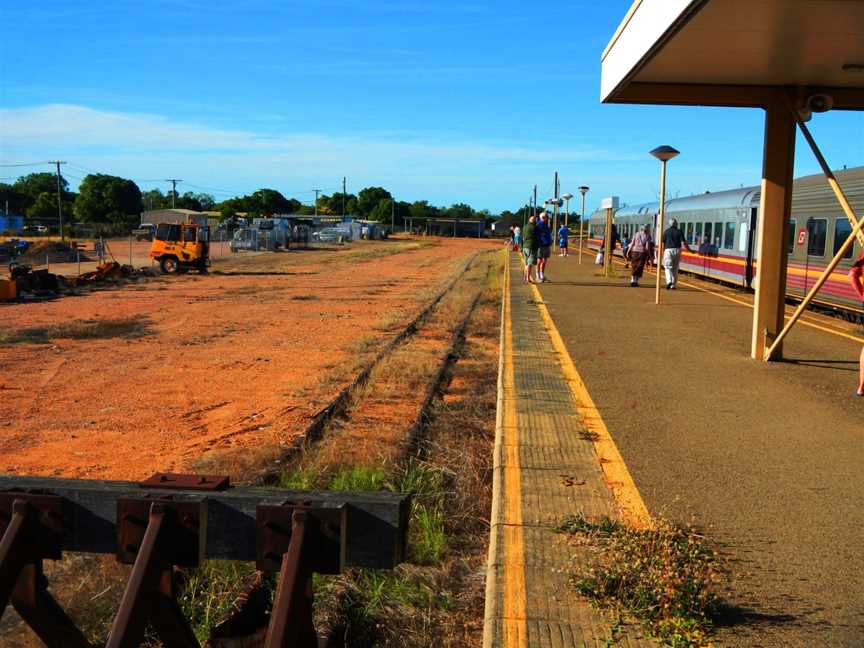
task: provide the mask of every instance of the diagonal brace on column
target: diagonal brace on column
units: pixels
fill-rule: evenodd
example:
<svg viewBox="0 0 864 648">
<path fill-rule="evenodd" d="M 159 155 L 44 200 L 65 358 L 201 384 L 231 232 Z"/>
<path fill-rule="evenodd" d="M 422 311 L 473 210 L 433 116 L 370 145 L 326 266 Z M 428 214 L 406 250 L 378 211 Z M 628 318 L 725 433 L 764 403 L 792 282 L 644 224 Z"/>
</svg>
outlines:
<svg viewBox="0 0 864 648">
<path fill-rule="evenodd" d="M 765 360 L 771 360 L 775 352 L 824 284 L 839 264 L 856 239 L 864 245 L 864 218 L 859 220 L 852 209 L 839 183 L 830 168 L 798 111 L 790 105 L 790 109 L 793 113 L 797 123 L 822 168 L 828 182 L 843 210 L 853 227 L 848 237 L 802 301 L 766 351 L 764 356 Z"/>
</svg>

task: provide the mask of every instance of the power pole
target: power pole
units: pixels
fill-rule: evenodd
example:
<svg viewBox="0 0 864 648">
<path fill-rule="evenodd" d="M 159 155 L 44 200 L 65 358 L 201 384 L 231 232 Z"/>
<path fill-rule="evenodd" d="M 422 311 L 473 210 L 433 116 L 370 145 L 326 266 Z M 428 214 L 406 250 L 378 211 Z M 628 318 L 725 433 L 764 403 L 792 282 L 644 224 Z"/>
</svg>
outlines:
<svg viewBox="0 0 864 648">
<path fill-rule="evenodd" d="M 535 183 L 533 190 L 532 215 L 536 217 L 537 203 L 537 186 Z"/>
<path fill-rule="evenodd" d="M 342 213 L 343 221 L 345 220 L 346 212 L 346 177 L 343 177 L 343 181 L 342 186 L 343 189 L 342 194 Z"/>
<path fill-rule="evenodd" d="M 393 232 L 395 228 L 395 200 L 391 195 L 391 232 Z"/>
<path fill-rule="evenodd" d="M 63 224 L 62 203 L 61 178 L 60 169 L 60 164 L 66 164 L 66 161 L 50 161 L 50 163 L 56 165 L 57 187 L 58 212 L 60 236 L 61 236 L 61 242 L 65 242 L 65 237 Z M 8 214 L 8 203 L 7 205 L 7 216 Z"/>
<path fill-rule="evenodd" d="M 172 183 L 172 199 L 171 203 L 172 205 L 172 209 L 174 209 L 176 205 L 176 198 L 177 194 L 176 189 L 176 184 L 183 181 L 180 179 L 167 179 L 164 181 Z"/>
<path fill-rule="evenodd" d="M 319 194 L 321 190 L 319 189 L 314 189 L 315 195 L 314 211 L 314 215 L 317 219 L 318 213 L 318 200 Z"/>
</svg>

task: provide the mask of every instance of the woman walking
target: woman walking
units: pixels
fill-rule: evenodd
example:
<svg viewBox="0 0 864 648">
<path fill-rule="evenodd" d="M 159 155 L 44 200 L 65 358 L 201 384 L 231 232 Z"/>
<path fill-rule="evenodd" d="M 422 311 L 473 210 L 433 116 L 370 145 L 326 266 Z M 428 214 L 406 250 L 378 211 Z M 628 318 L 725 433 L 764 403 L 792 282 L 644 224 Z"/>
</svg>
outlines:
<svg viewBox="0 0 864 648">
<path fill-rule="evenodd" d="M 646 224 L 633 238 L 630 243 L 628 250 L 625 250 L 625 254 L 629 259 L 631 270 L 631 274 L 630 287 L 638 287 L 638 281 L 642 277 L 645 264 L 653 256 L 653 242 L 650 235 L 650 228 Z"/>
</svg>

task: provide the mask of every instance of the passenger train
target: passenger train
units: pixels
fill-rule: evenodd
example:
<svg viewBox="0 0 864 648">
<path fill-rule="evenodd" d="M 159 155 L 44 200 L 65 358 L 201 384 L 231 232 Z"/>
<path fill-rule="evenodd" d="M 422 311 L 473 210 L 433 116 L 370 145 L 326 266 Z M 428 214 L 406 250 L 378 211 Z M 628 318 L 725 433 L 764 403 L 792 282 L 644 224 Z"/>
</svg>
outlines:
<svg viewBox="0 0 864 648">
<path fill-rule="evenodd" d="M 672 199 L 666 203 L 666 224 L 675 217 L 693 252 L 682 251 L 680 267 L 683 271 L 745 288 L 756 287 L 757 224 L 759 216 L 760 187 L 756 186 Z M 787 297 L 801 299 L 813 285 L 851 232 L 852 227 L 822 174 L 795 179 L 793 186 L 791 214 L 788 237 Z M 825 307 L 864 314 L 861 302 L 848 281 L 847 274 L 853 260 L 858 258 L 863 249 L 857 240 L 813 300 Z M 629 240 L 642 226 L 649 225 L 657 242 L 656 224 L 659 202 L 617 208 L 613 218 L 620 236 Z M 864 212 L 864 167 L 834 172 L 855 213 L 860 217 Z M 600 248 L 605 226 L 605 211 L 601 210 L 590 215 L 587 246 L 596 251 Z"/>
</svg>

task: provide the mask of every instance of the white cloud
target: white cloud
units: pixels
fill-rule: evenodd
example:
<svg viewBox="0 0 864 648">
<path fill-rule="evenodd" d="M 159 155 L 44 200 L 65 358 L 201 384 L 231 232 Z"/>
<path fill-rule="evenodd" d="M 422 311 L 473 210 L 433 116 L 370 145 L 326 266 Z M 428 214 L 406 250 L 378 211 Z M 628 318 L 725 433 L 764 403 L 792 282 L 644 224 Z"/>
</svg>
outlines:
<svg viewBox="0 0 864 648">
<path fill-rule="evenodd" d="M 619 155 L 592 147 L 530 147 L 509 142 L 467 141 L 425 133 L 365 133 L 341 136 L 294 131 L 266 132 L 220 128 L 172 120 L 156 115 L 105 111 L 74 105 L 54 104 L 41 106 L 0 110 L 0 161 L 6 163 L 63 156 L 78 165 L 132 178 L 185 177 L 204 185 L 247 190 L 262 186 L 297 187 L 318 186 L 322 178 L 352 177 L 356 183 L 379 184 L 434 201 L 480 200 L 480 204 L 521 202 L 522 187 L 538 177 L 546 177 L 558 165 L 582 166 L 635 159 L 631 154 Z"/>
</svg>

